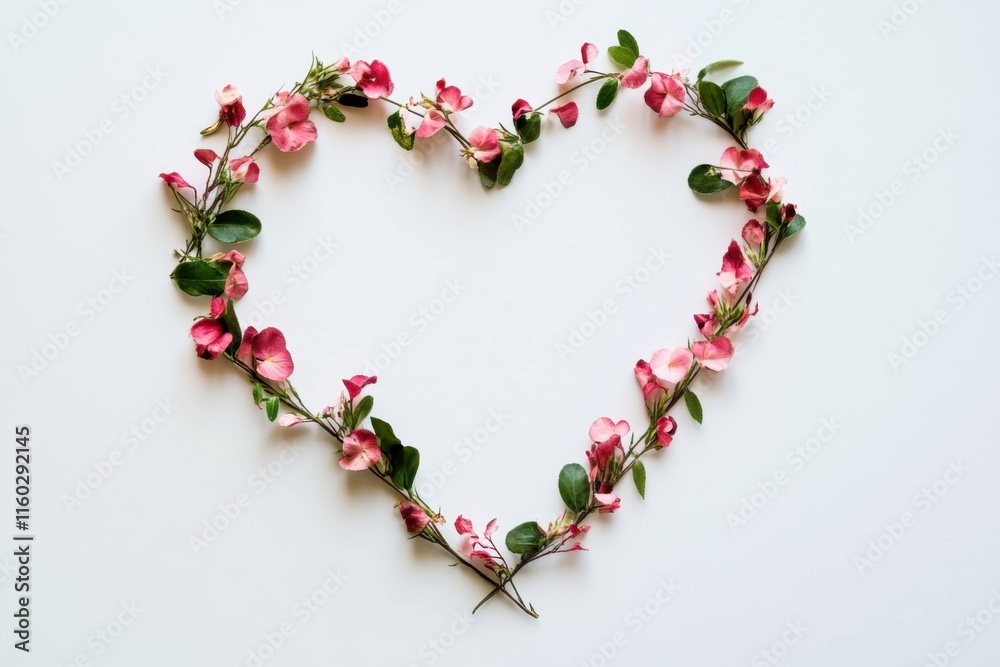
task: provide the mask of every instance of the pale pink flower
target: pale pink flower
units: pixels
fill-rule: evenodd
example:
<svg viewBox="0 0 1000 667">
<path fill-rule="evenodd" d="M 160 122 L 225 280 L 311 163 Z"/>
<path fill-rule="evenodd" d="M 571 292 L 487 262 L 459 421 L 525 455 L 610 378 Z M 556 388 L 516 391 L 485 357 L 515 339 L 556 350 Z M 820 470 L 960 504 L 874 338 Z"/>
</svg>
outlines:
<svg viewBox="0 0 1000 667">
<path fill-rule="evenodd" d="M 628 422 L 623 420 L 616 422 L 606 417 L 602 417 L 594 422 L 589 430 L 589 435 L 592 441 L 596 443 L 603 443 L 609 440 L 613 436 L 623 437 L 628 434 L 630 430 L 630 426 Z"/>
<path fill-rule="evenodd" d="M 300 416 L 293 413 L 287 413 L 278 418 L 277 423 L 280 426 L 288 428 L 303 422 L 305 420 Z"/>
<path fill-rule="evenodd" d="M 160 173 L 159 177 L 165 181 L 170 186 L 177 189 L 181 189 L 188 188 L 194 190 L 196 189 L 188 183 L 176 172 L 169 173 Z"/>
<path fill-rule="evenodd" d="M 641 87 L 646 81 L 649 76 L 648 59 L 643 56 L 639 56 L 628 70 L 623 71 L 619 75 L 623 87 L 632 89 Z"/>
<path fill-rule="evenodd" d="M 720 177 L 725 180 L 738 185 L 752 173 L 760 171 L 768 166 L 760 152 L 755 149 L 741 150 L 735 147 L 725 149 L 720 162 L 721 171 Z"/>
<path fill-rule="evenodd" d="M 251 352 L 256 362 L 256 370 L 259 375 L 267 379 L 280 382 L 286 380 L 293 372 L 294 366 L 291 356 L 287 349 L 285 338 L 281 331 L 273 327 L 267 327 L 252 337 Z"/>
<path fill-rule="evenodd" d="M 680 74 L 676 71 L 670 75 L 659 72 L 653 72 L 651 79 L 651 85 L 644 95 L 644 102 L 661 117 L 671 117 L 683 108 L 686 91 Z"/>
<path fill-rule="evenodd" d="M 221 89 L 216 91 L 215 98 L 220 106 L 219 116 L 229 127 L 237 127 L 245 120 L 246 112 L 242 100 L 242 96 L 236 87 L 230 84 Z"/>
<path fill-rule="evenodd" d="M 764 241 L 765 235 L 765 231 L 762 225 L 757 220 L 751 219 L 744 226 L 742 230 L 742 237 L 748 244 L 755 245 L 759 245 Z"/>
<path fill-rule="evenodd" d="M 356 375 L 348 379 L 342 380 L 348 392 L 349 398 L 353 400 L 358 397 L 363 389 L 368 385 L 377 383 L 377 376 L 372 376 Z"/>
<path fill-rule="evenodd" d="M 471 165 L 475 167 L 475 162 L 479 162 L 486 163 L 490 162 L 500 155 L 501 151 L 497 132 L 491 128 L 484 126 L 479 126 L 473 130 L 469 136 L 470 148 L 466 149 L 464 152 Z"/>
<path fill-rule="evenodd" d="M 436 109 L 428 109 L 425 113 L 421 123 L 416 132 L 417 138 L 428 138 L 434 135 L 446 125 L 446 120 L 444 114 L 440 111 Z"/>
<path fill-rule="evenodd" d="M 413 504 L 407 502 L 403 502 L 398 505 L 401 516 L 404 520 L 407 531 L 411 533 L 420 533 L 427 525 L 430 521 L 428 515 L 419 507 Z"/>
<path fill-rule="evenodd" d="M 257 182 L 259 177 L 259 167 L 252 156 L 246 156 L 230 160 L 228 166 L 231 174 L 231 178 L 234 182 L 250 184 Z"/>
<path fill-rule="evenodd" d="M 355 79 L 358 88 L 370 99 L 376 99 L 390 95 L 395 90 L 388 68 L 380 60 L 375 60 L 370 63 L 360 59 L 348 70 L 348 74 Z"/>
<path fill-rule="evenodd" d="M 718 336 L 709 341 L 696 342 L 692 344 L 692 351 L 703 367 L 709 370 L 721 371 L 728 367 L 734 353 L 734 349 L 730 340 L 724 336 Z"/>
<path fill-rule="evenodd" d="M 612 513 L 620 508 L 620 498 L 614 494 L 608 493 L 596 493 L 594 496 L 595 500 L 599 506 L 599 513 Z"/>
<path fill-rule="evenodd" d="M 676 432 L 677 426 L 676 421 L 671 416 L 662 416 L 657 421 L 657 444 L 662 447 L 667 447 L 671 444 L 673 436 Z"/>
<path fill-rule="evenodd" d="M 344 73 L 348 71 L 351 67 L 351 65 L 348 58 L 346 56 L 333 63 L 332 68 L 336 70 L 340 73 Z"/>
<path fill-rule="evenodd" d="M 442 110 L 452 113 L 459 112 L 472 106 L 474 102 L 472 98 L 462 94 L 459 88 L 455 86 L 447 86 L 444 77 L 436 83 L 437 96 L 436 100 Z"/>
<path fill-rule="evenodd" d="M 678 347 L 672 350 L 662 349 L 653 353 L 650 362 L 650 367 L 655 377 L 665 389 L 670 389 L 686 377 L 693 363 L 693 355 L 687 347 Z"/>
<path fill-rule="evenodd" d="M 550 113 L 555 114 L 558 118 L 563 127 L 568 128 L 575 125 L 579 116 L 579 109 L 577 103 L 572 101 L 561 106 L 550 109 Z"/>
<path fill-rule="evenodd" d="M 201 163 L 206 166 L 211 166 L 219 157 L 215 151 L 211 149 L 203 149 L 195 149 L 194 154 L 195 158 Z"/>
<path fill-rule="evenodd" d="M 783 197 L 783 188 L 787 183 L 787 179 L 780 177 L 768 178 L 768 185 L 769 191 L 767 199 L 769 201 L 780 203 Z"/>
<path fill-rule="evenodd" d="M 366 429 L 357 429 L 343 438 L 343 453 L 339 461 L 339 465 L 346 470 L 355 471 L 364 470 L 369 468 L 381 459 L 381 451 L 378 445 L 376 434 Z"/>
<path fill-rule="evenodd" d="M 277 112 L 270 116 L 266 124 L 266 129 L 276 147 L 283 152 L 295 152 L 318 137 L 316 126 L 308 118 L 310 111 L 310 104 L 308 98 L 299 93 L 281 99 L 283 103 Z"/>
<path fill-rule="evenodd" d="M 724 289 L 730 296 L 734 296 L 741 285 L 750 281 L 753 276 L 753 270 L 746 258 L 742 249 L 737 242 L 733 240 L 723 258 L 721 270 L 717 274 Z"/>
<path fill-rule="evenodd" d="M 593 44 L 588 42 L 583 44 L 581 48 L 581 60 L 573 59 L 561 65 L 557 71 L 555 79 L 558 84 L 564 84 L 572 79 L 585 70 L 587 64 L 597 57 L 598 53 L 597 47 Z"/>
</svg>

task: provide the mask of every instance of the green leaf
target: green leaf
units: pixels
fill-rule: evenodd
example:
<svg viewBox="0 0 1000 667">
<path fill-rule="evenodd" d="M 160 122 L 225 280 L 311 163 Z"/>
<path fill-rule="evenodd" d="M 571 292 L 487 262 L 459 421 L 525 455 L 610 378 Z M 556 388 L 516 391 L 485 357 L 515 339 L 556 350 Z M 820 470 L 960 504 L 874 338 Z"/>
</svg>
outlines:
<svg viewBox="0 0 1000 667">
<path fill-rule="evenodd" d="M 728 59 L 712 62 L 711 63 L 698 72 L 697 81 L 700 81 L 710 72 L 726 68 L 742 65 L 743 61 Z"/>
<path fill-rule="evenodd" d="M 586 470 L 579 463 L 571 463 L 564 466 L 559 475 L 558 484 L 559 492 L 567 507 L 574 512 L 581 512 L 587 509 L 590 503 L 591 484 Z"/>
<path fill-rule="evenodd" d="M 645 499 L 646 477 L 646 470 L 644 464 L 639 460 L 635 460 L 632 469 L 632 478 L 635 484 L 637 490 L 641 498 Z"/>
<path fill-rule="evenodd" d="M 366 395 L 360 400 L 358 404 L 353 410 L 353 420 L 356 427 L 361 425 L 364 419 L 368 417 L 372 410 L 374 402 L 374 398 L 370 395 Z"/>
<path fill-rule="evenodd" d="M 223 294 L 228 273 L 228 265 L 224 266 L 217 262 L 198 259 L 194 259 L 179 264 L 171 274 L 171 278 L 175 281 L 180 289 L 191 296 L 218 296 Z"/>
<path fill-rule="evenodd" d="M 727 102 L 729 113 L 734 114 L 746 104 L 751 91 L 758 86 L 758 82 L 756 78 L 752 76 L 741 76 L 723 83 L 721 87 L 725 94 Z"/>
<path fill-rule="evenodd" d="M 235 310 L 233 299 L 228 299 L 226 308 L 220 319 L 224 327 L 225 331 L 232 335 L 232 340 L 229 346 L 227 346 L 226 352 L 234 356 L 242 341 L 242 333 Z"/>
<path fill-rule="evenodd" d="M 627 47 L 621 46 L 610 46 L 608 49 L 608 53 L 612 60 L 625 67 L 628 68 L 632 67 L 638 56 L 638 53 Z"/>
<path fill-rule="evenodd" d="M 498 176 L 498 172 L 502 157 L 493 160 L 487 163 L 481 162 L 478 163 L 478 172 L 480 177 L 481 183 L 485 189 L 492 189 L 496 184 Z"/>
<path fill-rule="evenodd" d="M 254 215 L 248 212 L 240 210 L 227 210 L 218 214 L 215 219 L 207 228 L 208 234 L 217 240 L 224 243 L 239 243 L 253 238 L 261 232 L 261 221 Z"/>
<path fill-rule="evenodd" d="M 344 122 L 346 118 L 345 114 L 338 108 L 331 105 L 323 106 L 323 111 L 326 117 L 332 121 L 340 123 Z"/>
<path fill-rule="evenodd" d="M 722 89 L 714 83 L 707 81 L 701 81 L 698 85 L 699 94 L 702 102 L 707 112 L 716 117 L 725 117 L 727 107 L 725 94 Z"/>
<path fill-rule="evenodd" d="M 372 428 L 378 439 L 380 448 L 383 452 L 388 452 L 392 446 L 402 444 L 394 433 L 392 426 L 388 423 L 372 416 L 371 420 Z"/>
<path fill-rule="evenodd" d="M 525 113 L 515 120 L 515 127 L 524 144 L 530 143 L 536 140 L 540 136 L 542 115 L 538 112 Z"/>
<path fill-rule="evenodd" d="M 610 78 L 602 85 L 598 92 L 596 104 L 598 110 L 602 110 L 608 108 L 613 102 L 617 94 L 619 86 L 619 80 L 616 78 Z"/>
<path fill-rule="evenodd" d="M 415 138 L 415 132 L 407 132 L 403 119 L 399 110 L 388 116 L 387 123 L 393 137 L 397 144 L 406 150 L 412 150 Z"/>
<path fill-rule="evenodd" d="M 618 41 L 621 46 L 630 50 L 637 56 L 640 55 L 640 50 L 636 40 L 632 34 L 625 30 L 623 28 L 617 32 Z"/>
<path fill-rule="evenodd" d="M 505 543 L 508 549 L 513 553 L 524 555 L 529 553 L 537 549 L 545 535 L 535 521 L 528 521 L 517 526 L 507 533 Z"/>
<path fill-rule="evenodd" d="M 688 180 L 688 184 L 691 189 L 697 193 L 702 194 L 714 194 L 727 189 L 733 186 L 733 184 L 721 178 L 720 172 L 717 168 L 710 165 L 703 164 L 694 168 L 689 175 Z"/>
<path fill-rule="evenodd" d="M 794 218 L 788 222 L 786 227 L 784 229 L 783 234 L 784 238 L 792 236 L 802 230 L 806 224 L 806 219 L 797 213 Z"/>
<path fill-rule="evenodd" d="M 524 151 L 522 142 L 516 142 L 512 144 L 503 144 L 502 155 L 496 177 L 497 183 L 502 186 L 508 185 L 511 181 L 517 169 L 522 166 L 524 159 Z"/>
<path fill-rule="evenodd" d="M 252 394 L 255 405 L 260 405 L 263 401 L 263 388 L 261 384 L 255 381 L 252 388 Z"/>
<path fill-rule="evenodd" d="M 398 489 L 408 490 L 412 488 L 419 465 L 420 457 L 419 452 L 416 448 L 408 446 L 395 446 L 391 451 L 390 461 L 392 482 Z"/>
<path fill-rule="evenodd" d="M 689 390 L 685 390 L 684 397 L 686 406 L 693 419 L 700 424 L 703 422 L 703 410 L 700 401 L 695 393 Z"/>
<path fill-rule="evenodd" d="M 269 421 L 274 422 L 278 415 L 280 405 L 280 401 L 278 397 L 272 396 L 266 400 L 266 413 Z"/>
<path fill-rule="evenodd" d="M 769 229 L 773 232 L 777 232 L 781 224 L 781 218 L 780 205 L 776 202 L 770 201 L 766 203 L 765 215 L 765 219 Z"/>
</svg>

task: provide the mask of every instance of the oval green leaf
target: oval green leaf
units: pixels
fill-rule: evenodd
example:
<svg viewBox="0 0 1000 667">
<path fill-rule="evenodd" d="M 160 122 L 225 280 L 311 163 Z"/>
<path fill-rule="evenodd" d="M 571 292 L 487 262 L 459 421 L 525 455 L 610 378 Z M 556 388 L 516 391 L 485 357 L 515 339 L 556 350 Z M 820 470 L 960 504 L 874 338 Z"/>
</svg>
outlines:
<svg viewBox="0 0 1000 667">
<path fill-rule="evenodd" d="M 397 144 L 406 150 L 412 150 L 415 139 L 415 132 L 407 132 L 404 122 L 399 111 L 397 111 L 388 117 L 387 123 L 393 137 Z"/>
<path fill-rule="evenodd" d="M 645 499 L 646 477 L 646 470 L 642 461 L 636 460 L 633 465 L 632 470 L 632 479 L 641 498 Z"/>
<path fill-rule="evenodd" d="M 617 32 L 617 37 L 620 45 L 632 51 L 636 56 L 641 55 L 637 41 L 631 33 L 626 30 L 622 29 Z"/>
<path fill-rule="evenodd" d="M 741 76 L 723 83 L 721 87 L 726 97 L 729 113 L 733 114 L 742 109 L 747 102 L 750 92 L 758 86 L 758 80 L 752 76 Z"/>
<path fill-rule="evenodd" d="M 718 169 L 710 165 L 703 164 L 694 168 L 689 175 L 688 180 L 688 184 L 691 189 L 697 193 L 702 194 L 714 194 L 727 189 L 734 185 L 728 181 L 722 179 Z"/>
<path fill-rule="evenodd" d="M 598 92 L 596 104 L 598 110 L 602 110 L 608 108 L 613 102 L 617 94 L 619 86 L 619 80 L 616 78 L 610 78 L 602 85 Z"/>
<path fill-rule="evenodd" d="M 711 63 L 699 71 L 697 78 L 698 81 L 702 80 L 707 74 L 713 71 L 726 68 L 742 65 L 742 61 L 727 59 L 722 60 Z"/>
<path fill-rule="evenodd" d="M 689 390 L 685 390 L 684 397 L 686 406 L 693 419 L 700 424 L 703 422 L 703 410 L 699 399 L 695 393 Z"/>
<path fill-rule="evenodd" d="M 404 490 L 411 490 L 419 467 L 420 456 L 416 448 L 408 446 L 393 447 L 391 459 L 391 478 L 395 487 Z"/>
<path fill-rule="evenodd" d="M 259 219 L 254 215 L 246 211 L 238 210 L 227 210 L 218 214 L 215 219 L 207 228 L 208 234 L 217 240 L 224 243 L 239 243 L 256 237 L 261 232 L 261 224 Z"/>
<path fill-rule="evenodd" d="M 392 426 L 389 423 L 377 418 L 373 417 L 371 419 L 372 428 L 378 438 L 380 448 L 384 453 L 389 451 L 395 445 L 401 445 L 402 443 L 394 433 Z"/>
<path fill-rule="evenodd" d="M 608 48 L 608 55 L 617 63 L 627 68 L 631 68 L 635 62 L 638 56 L 638 53 L 627 47 L 621 46 L 612 46 Z"/>
<path fill-rule="evenodd" d="M 587 509 L 590 503 L 591 484 L 586 470 L 579 463 L 571 463 L 564 466 L 559 474 L 558 485 L 560 495 L 568 508 L 575 512 L 581 512 Z"/>
<path fill-rule="evenodd" d="M 524 159 L 524 151 L 522 142 L 516 142 L 509 145 L 503 144 L 502 156 L 496 176 L 496 181 L 499 185 L 504 186 L 508 185 L 511 181 L 517 169 L 522 166 Z"/>
<path fill-rule="evenodd" d="M 698 85 L 699 95 L 703 105 L 708 113 L 719 118 L 725 117 L 726 113 L 726 96 L 722 89 L 714 83 L 707 81 L 701 81 Z"/>
<path fill-rule="evenodd" d="M 783 236 L 786 238 L 792 236 L 802 230 L 806 224 L 805 218 L 797 214 L 787 224 L 783 232 Z"/>
<path fill-rule="evenodd" d="M 537 523 L 538 522 L 531 521 L 520 524 L 507 533 L 505 543 L 508 549 L 513 553 L 522 555 L 527 554 L 537 549 L 543 539 L 544 535 Z"/>
<path fill-rule="evenodd" d="M 228 274 L 228 265 L 224 267 L 219 263 L 200 259 L 196 259 L 180 263 L 171 274 L 171 277 L 182 291 L 193 296 L 218 296 L 223 294 Z"/>
<path fill-rule="evenodd" d="M 280 405 L 279 397 L 273 396 L 266 400 L 266 413 L 269 421 L 274 422 L 277 418 Z"/>
</svg>

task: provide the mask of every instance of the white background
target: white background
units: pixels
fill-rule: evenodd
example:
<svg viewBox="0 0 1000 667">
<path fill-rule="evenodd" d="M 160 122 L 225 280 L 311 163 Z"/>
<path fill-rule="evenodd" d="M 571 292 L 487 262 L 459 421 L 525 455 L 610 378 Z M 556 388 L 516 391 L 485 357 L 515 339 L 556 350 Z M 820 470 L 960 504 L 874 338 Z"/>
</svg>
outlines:
<svg viewBox="0 0 1000 667">
<path fill-rule="evenodd" d="M 12 647 L 13 559 L 0 550 L 2 665 L 254 665 L 266 637 L 288 623 L 295 631 L 263 665 L 465 665 L 924 665 L 992 666 L 1000 656 L 1000 593 L 996 415 L 997 280 L 988 261 L 1000 248 L 1000 232 L 986 199 L 996 170 L 995 4 L 971 2 L 804 3 L 791 0 L 631 3 L 288 2 L 54 3 L 46 19 L 38 2 L 17 0 L 3 9 L 4 216 L 0 222 L 5 354 L 0 536 L 13 532 L 13 426 L 32 426 L 33 484 L 32 654 Z M 157 173 L 176 170 L 201 183 L 192 148 L 218 145 L 197 135 L 216 113 L 213 89 L 234 82 L 252 108 L 305 73 L 312 51 L 330 63 L 345 53 L 388 63 L 399 100 L 431 89 L 440 75 L 480 97 L 462 127 L 507 120 L 513 99 L 541 102 L 557 91 L 551 75 L 588 40 L 605 50 L 619 27 L 629 27 L 658 71 L 689 50 L 696 69 L 715 59 L 740 57 L 778 103 L 753 136 L 810 224 L 775 260 L 758 293 L 763 310 L 730 370 L 701 389 L 705 426 L 680 413 L 676 443 L 650 460 L 647 500 L 623 485 L 621 513 L 595 520 L 586 553 L 548 559 L 521 576 L 519 588 L 542 614 L 537 622 L 497 600 L 463 623 L 485 587 L 424 543 L 407 540 L 391 497 L 366 476 L 345 474 L 318 432 L 270 426 L 230 368 L 196 360 L 186 329 L 206 305 L 181 295 L 167 278 L 185 230 Z M 690 313 L 701 312 L 725 246 L 747 218 L 739 203 L 699 201 L 684 184 L 691 166 L 717 160 L 727 141 L 712 125 L 686 117 L 659 121 L 630 90 L 605 114 L 593 110 L 593 91 L 581 92 L 581 123 L 567 132 L 550 119 L 509 189 L 487 193 L 445 140 L 414 168 L 385 131 L 385 106 L 351 113 L 343 126 L 318 118 L 320 140 L 296 155 L 265 152 L 260 179 L 233 204 L 259 214 L 265 231 L 245 248 L 251 291 L 241 304 L 244 318 L 278 290 L 283 300 L 264 321 L 284 329 L 298 368 L 293 378 L 310 406 L 322 406 L 402 332 L 413 339 L 379 374 L 375 411 L 423 454 L 421 479 L 450 521 L 461 512 L 481 526 L 496 515 L 504 530 L 532 517 L 546 523 L 560 511 L 555 476 L 563 463 L 582 460 L 591 421 L 605 415 L 639 424 L 643 407 L 630 370 L 636 359 L 695 335 Z M 556 349 L 608 298 L 618 309 L 579 351 L 562 359 Z M 645 263 L 652 247 L 671 256 L 630 299 L 615 286 Z M 205 549 L 190 546 L 240 493 L 252 501 Z M 462 285 L 461 296 L 423 330 L 410 315 L 432 306 L 450 279 Z M 331 572 L 347 579 L 307 620 L 294 605 L 323 587 Z M 485 425 L 492 410 L 505 422 L 473 455 L 455 445 Z M 837 432 L 809 461 L 793 462 L 827 420 Z M 954 465 L 968 469 L 933 502 L 918 499 Z M 55 166 L 82 144 L 84 155 L 67 174 Z M 545 205 L 531 225 L 514 227 L 533 201 Z M 309 262 L 325 238 L 338 247 L 325 262 Z M 746 500 L 759 506 L 744 526 L 731 523 Z M 570 183 L 552 200 L 545 189 L 564 170 Z M 120 634 L 121 609 L 134 604 L 142 610 Z M 117 450 L 120 463 L 106 480 L 95 474 Z M 150 421 L 158 401 L 174 406 L 162 424 Z M 128 284 L 108 301 L 115 272 L 125 272 Z M 656 601 L 663 581 L 679 588 L 668 603 Z M 752 494 L 786 474 L 772 498 Z M 21 378 L 37 351 L 39 373 Z M 911 526 L 888 532 L 908 512 Z M 263 485 L 257 470 L 280 472 Z M 129 430 L 147 433 L 132 448 Z M 862 229 L 858 209 L 874 213 Z M 114 131 L 94 135 L 105 118 Z"/>
</svg>

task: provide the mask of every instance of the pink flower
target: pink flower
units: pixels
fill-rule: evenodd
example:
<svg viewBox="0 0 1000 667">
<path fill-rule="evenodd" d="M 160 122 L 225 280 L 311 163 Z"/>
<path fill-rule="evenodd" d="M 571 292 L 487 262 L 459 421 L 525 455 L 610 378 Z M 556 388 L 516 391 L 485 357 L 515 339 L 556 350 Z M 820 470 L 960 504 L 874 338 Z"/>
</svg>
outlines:
<svg viewBox="0 0 1000 667">
<path fill-rule="evenodd" d="M 259 177 L 259 167 L 252 156 L 247 156 L 230 160 L 228 167 L 231 173 L 231 177 L 234 182 L 251 184 L 257 182 Z"/>
<path fill-rule="evenodd" d="M 713 335 L 718 325 L 718 321 L 714 312 L 704 314 L 695 314 L 694 319 L 699 332 L 707 337 Z"/>
<path fill-rule="evenodd" d="M 357 429 L 343 439 L 343 454 L 339 461 L 339 465 L 346 470 L 357 471 L 368 469 L 381 459 L 381 451 L 378 445 L 376 434 L 366 429 Z"/>
<path fill-rule="evenodd" d="M 643 360 L 639 360 L 636 365 L 634 371 L 637 380 L 642 390 L 647 406 L 654 406 L 665 394 L 664 389 L 657 383 L 655 379 L 649 363 Z"/>
<path fill-rule="evenodd" d="M 768 185 L 769 191 L 767 201 L 780 202 L 783 197 L 783 188 L 787 183 L 787 179 L 780 177 L 768 178 Z"/>
<path fill-rule="evenodd" d="M 530 104 L 523 99 L 517 99 L 512 105 L 512 115 L 514 120 L 516 120 L 522 115 L 530 112 L 533 110 Z"/>
<path fill-rule="evenodd" d="M 691 351 L 685 347 L 678 347 L 673 350 L 663 349 L 656 351 L 651 358 L 650 363 L 651 370 L 661 386 L 666 389 L 670 389 L 686 377 L 693 363 L 693 357 Z"/>
<path fill-rule="evenodd" d="M 471 521 L 465 518 L 460 514 L 456 519 L 454 525 L 457 532 L 461 535 L 473 533 L 474 529 Z"/>
<path fill-rule="evenodd" d="M 620 467 L 624 457 L 624 449 L 621 443 L 621 436 L 616 433 L 612 435 L 606 440 L 600 443 L 595 442 L 586 453 L 590 467 L 589 477 L 592 483 L 598 483 L 597 492 L 606 493 L 611 491 L 613 487 L 612 480 L 614 475 Z"/>
<path fill-rule="evenodd" d="M 643 56 L 639 56 L 635 61 L 631 68 L 620 73 L 621 84 L 623 87 L 632 89 L 641 87 L 646 81 L 649 76 L 648 59 Z"/>
<path fill-rule="evenodd" d="M 348 58 L 345 56 L 340 59 L 334 63 L 331 67 L 336 70 L 340 73 L 345 73 L 350 69 L 351 65 Z"/>
<path fill-rule="evenodd" d="M 755 172 L 745 179 L 740 187 L 739 193 L 739 197 L 746 205 L 751 212 L 755 212 L 766 203 L 770 194 L 770 189 L 768 184 L 759 173 Z"/>
<path fill-rule="evenodd" d="M 348 74 L 355 79 L 357 85 L 368 98 L 375 99 L 388 96 L 393 92 L 394 88 L 390 73 L 385 64 L 378 60 L 374 60 L 370 64 L 363 60 L 359 60 L 348 70 Z"/>
<path fill-rule="evenodd" d="M 623 437 L 628 434 L 630 430 L 630 426 L 628 422 L 624 420 L 616 422 L 606 417 L 602 417 L 594 422 L 589 430 L 589 435 L 592 441 L 596 443 L 603 443 L 609 440 L 613 436 Z"/>
<path fill-rule="evenodd" d="M 681 74 L 675 72 L 669 76 L 659 72 L 652 73 L 651 85 L 644 95 L 644 102 L 661 117 L 671 117 L 683 108 L 686 93 Z"/>
<path fill-rule="evenodd" d="M 283 152 L 293 152 L 299 150 L 308 143 L 314 141 L 318 137 L 316 127 L 308 118 L 310 111 L 310 104 L 308 99 L 299 93 L 283 98 L 284 104 L 267 120 L 266 129 L 276 147 Z"/>
<path fill-rule="evenodd" d="M 217 253 L 211 257 L 212 261 L 218 262 L 222 261 L 231 263 L 224 289 L 224 293 L 228 298 L 237 299 L 242 298 L 248 292 L 248 282 L 245 273 L 241 270 L 245 260 L 245 256 L 236 250 L 232 250 L 227 253 Z"/>
<path fill-rule="evenodd" d="M 252 344 L 253 340 L 258 333 L 255 327 L 249 325 L 244 332 L 241 343 L 236 353 L 237 360 L 248 366 L 252 366 L 254 360 L 252 353 Z"/>
<path fill-rule="evenodd" d="M 657 444 L 661 447 L 667 447 L 671 444 L 673 436 L 676 432 L 677 425 L 675 420 L 671 417 L 667 416 L 662 416 L 657 421 Z"/>
<path fill-rule="evenodd" d="M 233 339 L 232 334 L 224 331 L 223 323 L 217 318 L 226 310 L 225 300 L 219 297 L 212 298 L 210 309 L 211 311 L 210 317 L 201 318 L 192 325 L 189 334 L 196 344 L 196 354 L 203 359 L 214 359 L 225 351 Z"/>
<path fill-rule="evenodd" d="M 398 507 L 405 524 L 407 531 L 411 533 L 420 533 L 431 520 L 428 516 L 420 507 L 407 502 L 401 502 Z"/>
<path fill-rule="evenodd" d="M 349 379 L 341 380 L 347 389 L 350 400 L 353 400 L 359 396 L 364 387 L 377 382 L 377 376 L 372 376 L 356 375 Z"/>
<path fill-rule="evenodd" d="M 215 92 L 215 98 L 220 106 L 219 116 L 229 127 L 237 127 L 245 120 L 246 112 L 242 100 L 242 96 L 236 87 L 230 84 Z"/>
<path fill-rule="evenodd" d="M 296 425 L 304 421 L 302 417 L 293 413 L 286 413 L 277 420 L 277 425 L 288 428 Z"/>
<path fill-rule="evenodd" d="M 596 57 L 598 53 L 597 47 L 590 43 L 585 43 L 581 48 L 581 56 L 582 60 L 573 59 L 568 61 L 559 67 L 555 76 L 556 83 L 561 85 L 566 83 L 574 78 L 586 69 L 586 65 Z"/>
<path fill-rule="evenodd" d="M 211 149 L 195 149 L 194 154 L 195 158 L 201 163 L 206 166 L 211 166 L 219 157 L 215 151 Z"/>
<path fill-rule="evenodd" d="M 742 109 L 757 112 L 753 115 L 758 118 L 772 108 L 774 103 L 773 100 L 769 99 L 766 92 L 762 87 L 758 86 L 749 93 L 748 100 Z"/>
<path fill-rule="evenodd" d="M 581 56 L 584 64 L 588 64 L 596 58 L 598 54 L 598 48 L 594 44 L 587 42 L 582 45 L 581 50 Z"/>
<path fill-rule="evenodd" d="M 575 125 L 579 116 L 579 110 L 577 104 L 571 101 L 564 105 L 550 109 L 550 113 L 556 114 L 564 128 L 568 128 Z"/>
<path fill-rule="evenodd" d="M 750 281 L 753 276 L 753 271 L 737 241 L 732 240 L 723 259 L 721 270 L 717 274 L 724 289 L 730 296 L 734 296 L 741 285 Z"/>
<path fill-rule="evenodd" d="M 491 128 L 484 126 L 478 126 L 469 136 L 470 148 L 465 150 L 466 157 L 469 159 L 471 166 L 475 166 L 475 162 L 479 162 L 486 163 L 490 162 L 500 155 L 501 151 L 499 144 L 499 138 L 497 132 Z"/>
<path fill-rule="evenodd" d="M 444 127 L 447 122 L 443 113 L 436 109 L 429 109 L 426 112 L 420 125 L 416 131 L 417 138 L 427 138 L 432 136 Z"/>
<path fill-rule="evenodd" d="M 594 497 L 600 508 L 599 513 L 612 513 L 620 508 L 620 498 L 614 494 L 608 493 L 595 493 Z"/>
<path fill-rule="evenodd" d="M 761 244 L 764 240 L 765 234 L 763 226 L 756 220 L 750 219 L 744 226 L 742 230 L 742 237 L 748 244 L 755 245 Z"/>
<path fill-rule="evenodd" d="M 734 353 L 734 349 L 730 340 L 723 336 L 719 336 L 709 341 L 696 342 L 692 344 L 692 351 L 703 367 L 709 370 L 721 371 L 728 367 Z"/>
<path fill-rule="evenodd" d="M 188 183 L 176 172 L 169 173 L 160 173 L 159 177 L 165 181 L 169 186 L 178 189 L 188 188 L 194 190 L 196 189 Z"/>
<path fill-rule="evenodd" d="M 462 95 L 460 89 L 455 86 L 447 86 L 444 77 L 436 83 L 437 95 L 436 100 L 442 110 L 452 113 L 459 112 L 472 106 L 474 102 L 472 98 L 468 96 Z"/>
<path fill-rule="evenodd" d="M 752 173 L 758 173 L 768 166 L 760 152 L 755 149 L 740 150 L 734 146 L 725 150 L 722 156 L 720 164 L 721 170 L 720 177 L 734 184 L 738 185 Z"/>
<path fill-rule="evenodd" d="M 294 366 L 291 356 L 287 349 L 284 335 L 277 328 L 267 327 L 252 337 L 251 352 L 256 362 L 256 370 L 259 375 L 267 379 L 278 382 L 286 380 L 293 372 Z"/>
</svg>

